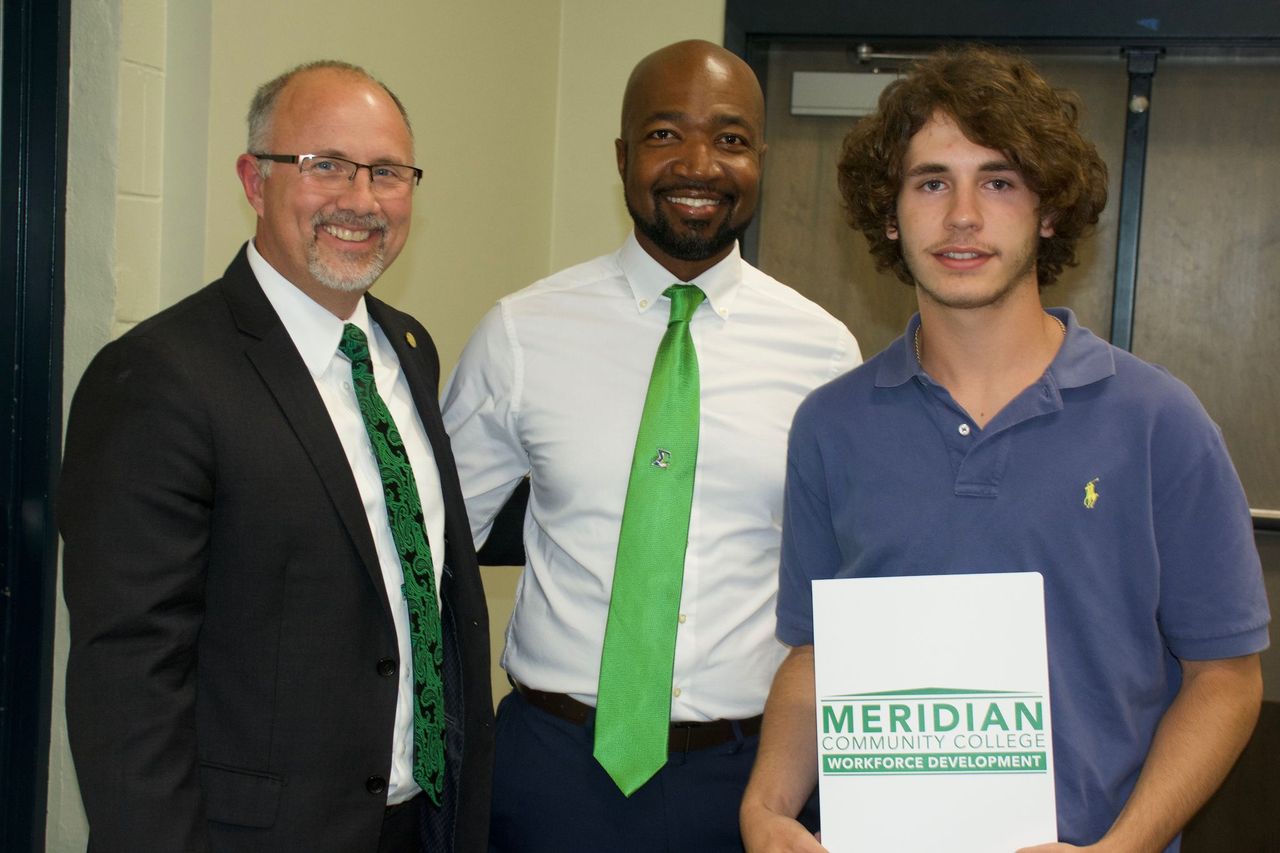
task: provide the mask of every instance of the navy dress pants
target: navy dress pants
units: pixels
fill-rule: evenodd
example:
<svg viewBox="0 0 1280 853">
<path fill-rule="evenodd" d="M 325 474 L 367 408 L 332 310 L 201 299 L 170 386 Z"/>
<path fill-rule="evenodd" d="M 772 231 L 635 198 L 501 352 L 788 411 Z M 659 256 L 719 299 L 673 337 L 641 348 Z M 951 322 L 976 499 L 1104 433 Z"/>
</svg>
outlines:
<svg viewBox="0 0 1280 853">
<path fill-rule="evenodd" d="M 666 766 L 627 799 L 592 756 L 592 725 L 578 726 L 537 709 L 514 691 L 501 701 L 497 717 L 490 853 L 742 853 L 737 811 L 758 749 L 758 735 L 692 752 L 671 752 Z M 801 820 L 816 829 L 816 793 Z"/>
</svg>

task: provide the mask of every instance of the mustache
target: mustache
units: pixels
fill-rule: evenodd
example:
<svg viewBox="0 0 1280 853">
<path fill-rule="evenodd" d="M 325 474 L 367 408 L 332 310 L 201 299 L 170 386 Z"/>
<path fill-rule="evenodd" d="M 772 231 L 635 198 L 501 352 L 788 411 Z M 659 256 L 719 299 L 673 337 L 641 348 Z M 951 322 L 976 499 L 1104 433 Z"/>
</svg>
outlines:
<svg viewBox="0 0 1280 853">
<path fill-rule="evenodd" d="M 979 242 L 966 242 L 949 239 L 942 241 L 938 241 L 924 249 L 925 253 L 934 254 L 945 250 L 960 251 L 969 251 L 992 255 L 1000 254 L 995 248 Z"/>
<path fill-rule="evenodd" d="M 312 219 L 313 228 L 323 225 L 333 225 L 355 230 L 374 230 L 385 231 L 389 225 L 386 218 L 373 214 L 360 215 L 348 210 L 339 210 L 331 212 L 317 212 Z"/>
</svg>

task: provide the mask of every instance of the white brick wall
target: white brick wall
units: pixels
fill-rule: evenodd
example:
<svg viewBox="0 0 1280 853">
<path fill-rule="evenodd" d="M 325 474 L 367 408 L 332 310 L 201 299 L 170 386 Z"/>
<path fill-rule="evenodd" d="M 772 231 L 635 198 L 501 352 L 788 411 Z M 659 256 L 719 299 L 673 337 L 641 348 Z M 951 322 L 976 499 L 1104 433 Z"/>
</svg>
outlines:
<svg viewBox="0 0 1280 853">
<path fill-rule="evenodd" d="M 121 0 L 121 46 L 119 76 L 119 118 L 115 256 L 116 304 L 113 331 L 117 335 L 160 309 L 161 232 L 163 207 L 164 126 L 166 35 L 166 0 Z"/>
</svg>

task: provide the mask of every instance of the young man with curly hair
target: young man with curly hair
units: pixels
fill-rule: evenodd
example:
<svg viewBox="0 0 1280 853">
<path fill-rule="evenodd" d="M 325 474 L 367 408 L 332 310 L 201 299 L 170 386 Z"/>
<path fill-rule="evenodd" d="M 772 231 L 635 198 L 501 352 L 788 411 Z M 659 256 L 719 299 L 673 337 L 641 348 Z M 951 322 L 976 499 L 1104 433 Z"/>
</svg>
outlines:
<svg viewBox="0 0 1280 853">
<path fill-rule="evenodd" d="M 1069 309 L 1044 309 L 1040 291 L 1076 260 L 1077 240 L 1096 222 L 1106 199 L 1106 167 L 1077 128 L 1078 100 L 1051 87 L 1024 59 L 979 47 L 936 53 L 886 90 L 876 114 L 859 122 L 845 140 L 838 176 L 851 224 L 868 238 L 878 265 L 916 289 L 919 310 L 902 336 L 864 366 L 814 392 L 798 410 L 790 437 L 777 636 L 792 648 L 771 686 L 759 756 L 740 814 L 748 851 L 819 851 L 819 842 L 791 818 L 816 784 L 811 583 L 813 579 L 1035 570 L 1044 574 L 1059 838 L 1024 851 L 1177 851 L 1179 830 L 1220 783 L 1253 730 L 1262 694 L 1257 653 L 1266 647 L 1269 616 L 1245 498 L 1219 432 L 1186 385 L 1080 327 Z"/>
</svg>

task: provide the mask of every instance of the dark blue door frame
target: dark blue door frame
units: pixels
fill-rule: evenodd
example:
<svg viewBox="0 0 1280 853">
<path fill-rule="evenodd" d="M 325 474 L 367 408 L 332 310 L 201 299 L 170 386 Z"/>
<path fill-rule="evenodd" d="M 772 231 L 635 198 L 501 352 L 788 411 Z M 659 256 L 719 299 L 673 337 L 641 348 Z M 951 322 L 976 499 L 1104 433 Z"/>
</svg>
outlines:
<svg viewBox="0 0 1280 853">
<path fill-rule="evenodd" d="M 3 15 L 3 138 L 0 150 L 0 356 L 0 414 L 3 418 L 4 451 L 0 458 L 3 535 L 0 550 L 0 792 L 0 850 L 25 853 L 44 851 L 48 777 L 57 531 L 52 516 L 52 494 L 61 443 L 63 293 L 63 247 L 69 59 L 69 0 L 5 0 Z"/>
<path fill-rule="evenodd" d="M 1129 80 L 1119 211 L 1111 338 L 1113 345 L 1131 351 L 1135 309 L 1142 204 L 1153 79 L 1161 50 L 1157 48 L 1139 48 L 1126 51 Z"/>
</svg>

